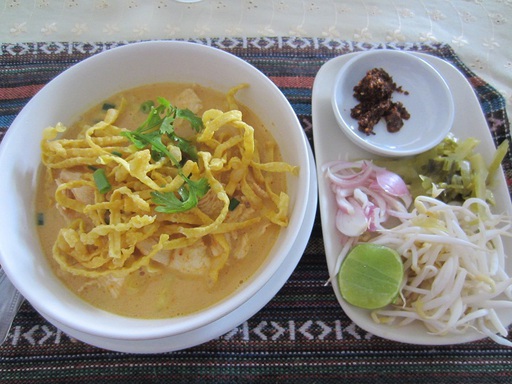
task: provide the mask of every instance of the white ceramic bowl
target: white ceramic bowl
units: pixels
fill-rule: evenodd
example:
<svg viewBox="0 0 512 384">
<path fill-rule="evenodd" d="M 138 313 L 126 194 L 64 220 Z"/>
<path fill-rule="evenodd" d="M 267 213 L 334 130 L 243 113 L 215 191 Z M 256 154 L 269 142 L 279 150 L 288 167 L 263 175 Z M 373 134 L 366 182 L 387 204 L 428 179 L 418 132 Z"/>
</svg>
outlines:
<svg viewBox="0 0 512 384">
<path fill-rule="evenodd" d="M 308 146 L 300 124 L 292 108 L 280 90 L 263 74 L 245 61 L 220 50 L 193 43 L 161 41 L 155 41 L 127 45 L 98 54 L 81 62 L 62 73 L 44 87 L 26 106 L 16 118 L 4 138 L 0 148 L 0 178 L 2 185 L 0 192 L 0 209 L 4 226 L 0 232 L 0 263 L 11 281 L 34 307 L 49 318 L 72 329 L 91 335 L 122 340 L 142 340 L 163 338 L 194 330 L 223 317 L 257 294 L 277 270 L 292 248 L 305 216 L 309 193 L 311 161 L 308 157 Z M 300 176 L 288 178 L 288 190 L 291 201 L 290 224 L 281 233 L 269 256 L 261 267 L 243 287 L 225 300 L 198 313 L 178 318 L 155 320 L 143 320 L 123 317 L 100 310 L 79 299 L 64 286 L 51 270 L 39 244 L 35 216 L 35 194 L 40 163 L 40 142 L 43 129 L 60 121 L 69 125 L 82 113 L 97 103 L 122 90 L 158 82 L 194 82 L 225 92 L 238 83 L 249 83 L 250 87 L 238 93 L 237 98 L 260 116 L 279 144 L 284 160 L 300 166 Z M 275 287 L 276 294 L 280 287 Z"/>
<path fill-rule="evenodd" d="M 340 128 L 351 141 L 365 150 L 374 154 L 390 157 L 397 157 L 414 155 L 425 151 L 440 143 L 450 130 L 452 126 L 454 117 L 454 105 L 449 87 L 443 78 L 430 64 L 418 57 L 406 52 L 393 50 L 375 50 L 357 54 L 342 67 L 335 78 L 331 100 L 334 113 Z M 396 92 L 392 95 L 392 100 L 402 102 L 410 114 L 410 119 L 404 121 L 404 126 L 397 132 L 392 133 L 388 132 L 383 119 L 375 126 L 373 135 L 368 135 L 358 129 L 358 121 L 350 116 L 352 108 L 358 104 L 353 89 L 369 70 L 374 68 L 382 68 L 392 77 L 397 86 L 401 86 L 409 95 Z"/>
</svg>

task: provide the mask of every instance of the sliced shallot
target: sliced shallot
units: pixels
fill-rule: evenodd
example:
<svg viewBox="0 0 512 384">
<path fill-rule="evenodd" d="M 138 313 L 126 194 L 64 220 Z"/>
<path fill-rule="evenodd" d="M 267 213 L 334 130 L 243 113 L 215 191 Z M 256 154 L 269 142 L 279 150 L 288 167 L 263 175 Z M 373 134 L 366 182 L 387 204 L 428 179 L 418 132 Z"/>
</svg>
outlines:
<svg viewBox="0 0 512 384">
<path fill-rule="evenodd" d="M 354 162 L 340 161 L 335 161 L 324 165 L 323 170 L 329 182 L 337 203 L 336 227 L 344 235 L 350 237 L 357 237 L 368 231 L 374 231 L 383 228 L 383 224 L 391 217 L 398 217 L 407 212 L 407 208 L 411 204 L 412 198 L 404 181 L 400 176 L 390 171 L 375 165 L 370 161 L 363 160 Z"/>
</svg>

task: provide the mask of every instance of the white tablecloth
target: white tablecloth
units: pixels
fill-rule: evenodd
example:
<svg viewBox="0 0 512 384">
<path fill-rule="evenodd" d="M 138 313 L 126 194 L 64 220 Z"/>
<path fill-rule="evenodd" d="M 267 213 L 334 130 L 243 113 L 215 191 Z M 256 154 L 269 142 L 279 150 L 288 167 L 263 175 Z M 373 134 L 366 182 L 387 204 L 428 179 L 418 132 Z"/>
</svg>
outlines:
<svg viewBox="0 0 512 384">
<path fill-rule="evenodd" d="M 105 41 L 234 36 L 238 37 L 277 36 L 319 37 L 368 42 L 444 42 L 450 44 L 462 60 L 477 74 L 503 94 L 507 101 L 508 115 L 512 116 L 512 6 L 512 0 L 393 0 L 389 1 L 367 0 L 336 1 L 330 0 L 206 0 L 195 2 L 181 2 L 174 0 L 2 0 L 0 4 L 0 43 L 11 43 L 45 41 Z"/>
</svg>

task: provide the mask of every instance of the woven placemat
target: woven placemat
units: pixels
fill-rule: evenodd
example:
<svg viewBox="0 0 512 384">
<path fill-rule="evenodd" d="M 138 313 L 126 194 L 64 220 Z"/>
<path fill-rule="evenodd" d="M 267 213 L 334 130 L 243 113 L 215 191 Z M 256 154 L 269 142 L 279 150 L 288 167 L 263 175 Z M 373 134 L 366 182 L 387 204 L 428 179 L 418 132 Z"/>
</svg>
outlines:
<svg viewBox="0 0 512 384">
<path fill-rule="evenodd" d="M 512 350 L 485 339 L 476 342 L 451 346 L 417 346 L 398 343 L 379 338 L 360 329 L 343 313 L 330 287 L 324 284 L 328 277 L 318 212 L 311 238 L 297 268 L 281 290 L 261 311 L 232 331 L 207 343 L 181 351 L 150 355 L 128 354 L 108 351 L 88 345 L 69 337 L 46 321 L 27 303 L 23 304 L 7 340 L 0 348 L 0 380 L 12 383 L 66 382 L 90 382 L 96 380 L 115 383 L 140 382 L 216 382 L 223 383 L 296 381 L 302 383 L 339 383 L 340 378 L 353 383 L 403 382 L 430 383 L 434 380 L 445 383 L 484 382 L 506 382 L 512 380 Z M 437 56 L 451 63 L 463 73 L 476 91 L 495 143 L 511 139 L 504 100 L 494 88 L 478 77 L 458 58 L 450 46 L 443 44 L 424 44 L 414 43 L 398 45 L 357 43 L 339 40 L 306 38 L 277 38 L 192 39 L 199 44 L 207 44 L 232 53 L 251 63 L 278 84 L 296 112 L 309 140 L 312 145 L 311 93 L 315 75 L 323 64 L 331 58 L 351 52 L 372 49 L 398 49 L 423 52 Z M 29 99 L 46 83 L 70 66 L 88 57 L 128 42 L 104 43 L 53 43 L 0 44 L 0 138 Z M 510 186 L 512 178 L 512 159 L 508 156 L 503 167 Z"/>
</svg>

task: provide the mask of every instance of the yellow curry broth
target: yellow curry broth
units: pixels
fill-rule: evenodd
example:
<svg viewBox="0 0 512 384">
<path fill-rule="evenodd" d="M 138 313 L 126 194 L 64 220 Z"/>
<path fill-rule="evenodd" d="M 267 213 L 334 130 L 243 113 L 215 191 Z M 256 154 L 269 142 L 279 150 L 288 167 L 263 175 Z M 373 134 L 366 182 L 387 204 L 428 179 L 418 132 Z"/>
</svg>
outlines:
<svg viewBox="0 0 512 384">
<path fill-rule="evenodd" d="M 55 206 L 53 197 L 56 189 L 56 183 L 42 175 L 37 204 L 38 211 L 44 214 L 44 225 L 39 226 L 40 239 L 45 253 L 52 264 L 56 274 L 73 292 L 86 301 L 99 308 L 125 316 L 143 318 L 158 318 L 173 317 L 192 313 L 210 306 L 231 294 L 253 275 L 269 253 L 280 230 L 280 226 L 264 220 L 251 227 L 238 230 L 238 237 L 242 238 L 244 233 L 248 233 L 249 242 L 247 256 L 240 258 L 231 254 L 224 267 L 220 270 L 217 281 L 213 283 L 207 273 L 202 275 L 192 274 L 162 266 L 159 262 L 151 261 L 148 266 L 139 269 L 122 279 L 122 285 L 117 286 L 115 277 L 108 285 L 95 283 L 95 279 L 76 275 L 62 269 L 54 260 L 52 250 L 59 230 L 68 224 L 69 219 L 61 214 L 62 209 Z M 144 121 L 147 115 L 140 111 L 140 105 L 147 100 L 154 100 L 158 97 L 164 97 L 179 107 L 188 107 L 180 104 L 180 97 L 186 89 L 192 89 L 201 101 L 200 108 L 196 111 L 199 116 L 205 111 L 213 108 L 226 111 L 229 107 L 224 94 L 193 84 L 155 84 L 123 92 L 110 98 L 105 102 L 121 109 L 121 113 L 115 122 L 116 126 L 134 130 Z M 237 105 L 243 114 L 243 121 L 253 127 L 255 132 L 255 140 L 261 156 L 260 162 L 281 161 L 277 145 L 269 132 L 255 114 L 243 105 Z M 65 137 L 74 139 L 85 126 L 93 125 L 104 118 L 105 113 L 102 102 L 81 116 L 76 123 L 65 132 Z M 272 173 L 272 189 L 277 192 L 286 190 L 286 173 Z M 181 137 L 191 137 L 193 132 L 186 124 L 179 128 Z M 205 150 L 204 144 L 197 144 L 198 150 Z M 220 180 L 226 184 L 227 176 L 223 175 Z M 230 135 L 228 127 L 225 135 Z M 204 243 L 210 244 L 210 239 Z"/>
</svg>

